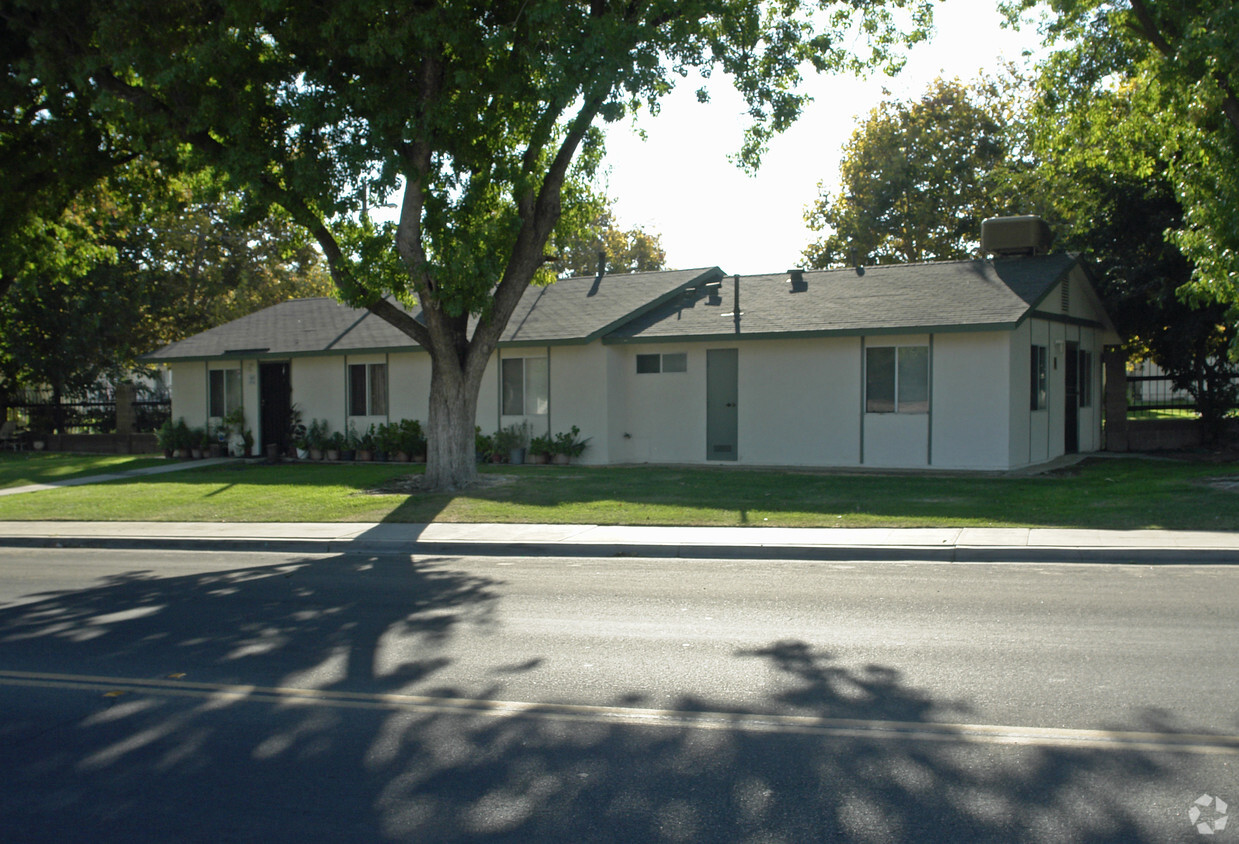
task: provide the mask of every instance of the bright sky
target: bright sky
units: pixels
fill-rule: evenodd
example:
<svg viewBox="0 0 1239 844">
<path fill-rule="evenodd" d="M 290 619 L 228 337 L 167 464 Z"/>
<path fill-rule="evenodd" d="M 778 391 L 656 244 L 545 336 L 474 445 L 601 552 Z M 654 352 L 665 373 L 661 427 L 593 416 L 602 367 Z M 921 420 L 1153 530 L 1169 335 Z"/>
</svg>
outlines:
<svg viewBox="0 0 1239 844">
<path fill-rule="evenodd" d="M 888 95 L 900 100 L 919 96 L 936 76 L 973 80 L 981 70 L 994 71 L 1007 62 L 1022 62 L 1024 50 L 1036 50 L 1040 42 L 1034 26 L 1028 23 L 1018 32 L 1002 28 L 996 0 L 947 0 L 935 7 L 935 34 L 931 41 L 914 48 L 902 73 L 894 78 L 878 75 L 862 82 L 846 76 L 808 78 L 807 89 L 815 99 L 792 129 L 774 140 L 756 177 L 747 176 L 727 159 L 740 147 L 744 124 L 743 103 L 719 74 L 709 104 L 697 103 L 694 84 L 689 79 L 664 101 L 657 119 L 644 115 L 639 124 L 648 137 L 643 142 L 627 121 L 610 126 L 607 137 L 608 194 L 616 198 L 620 227 L 640 226 L 661 234 L 669 267 L 682 269 L 717 265 L 729 273 L 781 272 L 798 264 L 801 251 L 815 236 L 803 223 L 804 208 L 815 199 L 819 180 L 835 187 L 842 148 L 855 128 L 857 117 L 864 115 Z"/>
</svg>

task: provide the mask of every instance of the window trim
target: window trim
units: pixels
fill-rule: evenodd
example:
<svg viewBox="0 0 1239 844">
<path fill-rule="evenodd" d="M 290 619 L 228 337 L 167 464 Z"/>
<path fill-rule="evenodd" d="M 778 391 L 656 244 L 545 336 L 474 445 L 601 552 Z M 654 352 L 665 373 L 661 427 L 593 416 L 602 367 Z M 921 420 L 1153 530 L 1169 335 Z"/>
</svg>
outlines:
<svg viewBox="0 0 1239 844">
<path fill-rule="evenodd" d="M 208 418 L 215 419 L 221 419 L 226 417 L 235 409 L 243 406 L 242 375 L 241 366 L 232 367 L 218 367 L 208 369 L 207 382 L 207 412 Z M 223 412 L 219 414 L 213 414 L 215 393 L 214 385 L 215 373 L 221 373 L 219 377 L 221 393 L 219 397 Z M 235 403 L 230 403 L 228 384 L 231 374 L 235 379 Z"/>
<path fill-rule="evenodd" d="M 373 362 L 371 363 L 348 363 L 346 369 L 346 409 L 348 418 L 387 416 L 390 408 L 388 374 L 387 362 Z M 365 412 L 356 414 L 357 405 L 356 401 L 357 397 L 354 372 L 362 370 L 362 388 L 364 392 L 361 398 L 361 407 Z M 375 388 L 375 369 L 382 366 L 381 382 L 382 386 L 382 407 L 375 407 L 379 397 Z"/>
<path fill-rule="evenodd" d="M 931 412 L 932 378 L 932 348 L 930 343 L 906 343 L 894 345 L 866 345 L 864 351 L 864 386 L 863 407 L 866 414 L 882 415 L 891 414 L 916 415 L 927 415 Z M 891 367 L 890 393 L 891 397 L 891 409 L 872 409 L 870 392 L 871 384 L 870 376 L 871 372 L 870 358 L 871 354 L 888 350 L 893 352 L 890 363 Z M 904 350 L 915 350 L 924 352 L 924 382 L 925 390 L 924 399 L 910 402 L 901 399 L 901 360 Z M 912 404 L 918 409 L 903 409 L 902 404 Z"/>
<path fill-rule="evenodd" d="M 683 374 L 688 372 L 688 356 L 686 352 L 675 352 L 673 353 L 640 353 L 635 355 L 637 375 L 652 374 Z M 645 361 L 646 368 L 642 369 L 642 361 Z M 668 368 L 668 363 L 673 361 L 672 366 Z M 654 368 L 648 368 L 652 364 Z"/>
<path fill-rule="evenodd" d="M 548 416 L 550 411 L 549 356 L 530 356 L 528 357 L 507 357 L 501 359 L 499 370 L 499 405 L 500 415 L 509 417 L 520 416 Z M 513 409 L 508 403 L 505 374 L 510 369 L 515 371 L 518 362 L 520 373 L 520 412 L 509 412 Z M 541 391 L 530 389 L 533 385 L 530 361 L 542 361 L 545 380 Z M 540 400 L 546 408 L 539 413 L 537 406 Z"/>
<path fill-rule="evenodd" d="M 1035 412 L 1047 410 L 1049 405 L 1049 369 L 1048 346 L 1033 343 L 1030 347 L 1030 411 Z"/>
</svg>

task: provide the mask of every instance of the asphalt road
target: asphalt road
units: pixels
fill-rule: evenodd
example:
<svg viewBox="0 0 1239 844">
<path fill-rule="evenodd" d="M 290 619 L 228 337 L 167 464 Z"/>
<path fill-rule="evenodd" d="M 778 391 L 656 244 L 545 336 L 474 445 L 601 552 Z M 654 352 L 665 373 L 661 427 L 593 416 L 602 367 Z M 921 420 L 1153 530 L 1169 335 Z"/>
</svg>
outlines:
<svg viewBox="0 0 1239 844">
<path fill-rule="evenodd" d="M 7 841 L 477 841 L 1223 841 L 1239 837 L 1239 821 L 1225 828 L 1215 796 L 1239 809 L 1239 567 L 931 564 L 260 555 L 79 550 L 4 550 L 0 552 L 0 838 Z M 1189 817 L 1191 807 L 1217 834 L 1204 838 Z"/>
</svg>

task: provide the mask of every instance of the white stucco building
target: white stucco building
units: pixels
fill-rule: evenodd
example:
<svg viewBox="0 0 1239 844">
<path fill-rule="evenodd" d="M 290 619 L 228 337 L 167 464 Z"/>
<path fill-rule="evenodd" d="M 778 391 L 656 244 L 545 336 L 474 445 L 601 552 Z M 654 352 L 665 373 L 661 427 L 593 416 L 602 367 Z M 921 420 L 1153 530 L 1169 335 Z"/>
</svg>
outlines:
<svg viewBox="0 0 1239 844">
<path fill-rule="evenodd" d="M 1101 448 L 1103 346 L 1120 341 L 1094 292 L 1086 267 L 1075 256 L 1041 254 L 981 260 L 728 277 L 720 268 L 571 279 L 528 291 L 506 330 L 481 387 L 477 423 L 486 433 L 524 419 L 536 433 L 565 431 L 575 424 L 591 440 L 581 462 L 599 464 L 656 463 L 831 467 L 888 467 L 1001 470 L 1041 463 L 1067 453 Z M 331 299 L 289 301 L 169 346 L 147 357 L 169 369 L 174 417 L 199 426 L 242 405 L 260 442 L 272 440 L 294 401 L 306 419 L 326 419 L 335 431 L 406 418 L 427 419 L 430 359 L 413 341 L 369 312 L 349 308 Z"/>
</svg>

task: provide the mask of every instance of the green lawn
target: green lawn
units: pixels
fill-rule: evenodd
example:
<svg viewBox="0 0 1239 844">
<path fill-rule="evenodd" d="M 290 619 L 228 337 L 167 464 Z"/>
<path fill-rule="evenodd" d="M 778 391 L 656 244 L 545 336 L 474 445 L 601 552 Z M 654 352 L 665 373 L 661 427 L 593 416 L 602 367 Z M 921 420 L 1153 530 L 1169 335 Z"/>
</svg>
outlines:
<svg viewBox="0 0 1239 844">
<path fill-rule="evenodd" d="M 53 454 L 34 452 L 0 452 L 0 489 L 31 484 L 48 483 L 81 476 L 103 474 L 163 464 L 163 458 L 150 456 Z"/>
<path fill-rule="evenodd" d="M 682 525 L 829 526 L 848 527 L 983 526 L 1049 526 L 1112 529 L 1152 528 L 1239 531 L 1239 493 L 1210 486 L 1209 478 L 1239 479 L 1239 465 L 1124 459 L 1093 459 L 1058 474 L 1031 477 L 857 474 L 752 470 L 717 467 L 486 467 L 483 472 L 512 478 L 510 482 L 457 494 L 370 494 L 366 490 L 421 468 L 402 464 L 236 464 L 0 498 L 0 519 L 76 520 L 518 522 Z"/>
</svg>

